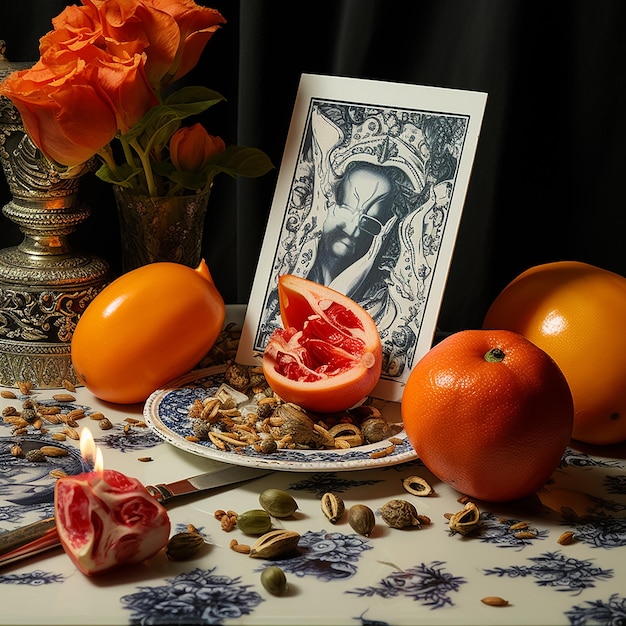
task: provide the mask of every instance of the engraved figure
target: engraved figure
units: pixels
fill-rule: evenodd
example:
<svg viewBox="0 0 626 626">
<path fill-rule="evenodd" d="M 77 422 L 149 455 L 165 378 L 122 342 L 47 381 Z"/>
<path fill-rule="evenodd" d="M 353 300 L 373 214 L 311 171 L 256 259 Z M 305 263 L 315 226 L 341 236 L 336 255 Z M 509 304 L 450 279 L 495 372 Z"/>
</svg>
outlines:
<svg viewBox="0 0 626 626">
<path fill-rule="evenodd" d="M 279 243 L 271 276 L 291 273 L 319 282 L 344 293 L 358 302 L 370 313 L 378 325 L 384 351 L 383 378 L 393 379 L 412 366 L 415 347 L 451 199 L 466 123 L 465 118 L 324 102 L 314 102 L 284 221 L 284 235 Z M 275 285 L 270 285 L 257 345 L 260 349 L 278 323 L 278 305 Z"/>
</svg>

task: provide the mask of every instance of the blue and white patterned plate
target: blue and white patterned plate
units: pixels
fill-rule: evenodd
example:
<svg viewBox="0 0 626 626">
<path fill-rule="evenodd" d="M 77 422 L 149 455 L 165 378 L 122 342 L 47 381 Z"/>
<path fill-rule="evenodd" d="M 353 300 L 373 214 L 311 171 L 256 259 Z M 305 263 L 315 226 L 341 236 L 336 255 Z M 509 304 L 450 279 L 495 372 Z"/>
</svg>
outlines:
<svg viewBox="0 0 626 626">
<path fill-rule="evenodd" d="M 196 398 L 202 399 L 214 394 L 224 382 L 225 364 L 191 372 L 173 381 L 168 387 L 155 391 L 145 403 L 144 412 L 145 421 L 161 438 L 179 448 L 197 455 L 233 464 L 290 471 L 343 471 L 379 467 L 398 464 L 415 459 L 416 455 L 403 430 L 394 436 L 395 443 L 391 452 L 378 458 L 376 453 L 392 446 L 387 438 L 380 442 L 342 450 L 320 449 L 282 449 L 270 454 L 258 453 L 252 446 L 230 451 L 219 450 L 211 441 L 190 442 L 186 437 L 193 434 L 191 421 L 188 415 L 189 409 Z M 402 422 L 399 403 L 375 400 L 388 423 L 400 426 Z"/>
</svg>

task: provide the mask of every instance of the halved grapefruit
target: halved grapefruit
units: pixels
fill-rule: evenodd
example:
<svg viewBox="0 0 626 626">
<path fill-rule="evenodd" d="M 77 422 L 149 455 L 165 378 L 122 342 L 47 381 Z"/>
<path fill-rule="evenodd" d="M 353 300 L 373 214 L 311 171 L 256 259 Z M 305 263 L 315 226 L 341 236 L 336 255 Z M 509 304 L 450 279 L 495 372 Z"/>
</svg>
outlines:
<svg viewBox="0 0 626 626">
<path fill-rule="evenodd" d="M 281 319 L 284 327 L 273 332 L 264 351 L 263 372 L 270 387 L 284 402 L 292 402 L 307 410 L 322 413 L 341 411 L 353 406 L 371 393 L 379 380 L 382 364 L 382 347 L 377 327 L 373 319 L 358 303 L 341 293 L 312 281 L 289 274 L 279 276 L 278 287 Z"/>
</svg>

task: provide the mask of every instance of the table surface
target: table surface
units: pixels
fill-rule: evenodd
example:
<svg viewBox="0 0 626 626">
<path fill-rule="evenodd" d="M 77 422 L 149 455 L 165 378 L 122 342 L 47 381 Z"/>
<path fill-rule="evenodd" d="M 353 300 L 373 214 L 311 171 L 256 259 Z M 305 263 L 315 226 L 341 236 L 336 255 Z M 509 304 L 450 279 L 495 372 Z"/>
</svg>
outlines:
<svg viewBox="0 0 626 626">
<path fill-rule="evenodd" d="M 170 561 L 162 552 L 147 562 L 91 578 L 80 573 L 61 548 L 0 568 L 0 581 L 3 597 L 0 624 L 303 624 L 337 625 L 490 624 L 610 624 L 626 620 L 626 450 L 624 445 L 592 451 L 570 446 L 547 486 L 524 503 L 498 505 L 476 502 L 481 512 L 480 526 L 469 536 L 451 533 L 446 515 L 463 509 L 462 496 L 432 476 L 419 460 L 373 469 L 324 472 L 276 472 L 238 486 L 174 500 L 168 507 L 173 533 L 194 525 L 204 537 L 207 545 L 192 560 Z M 215 462 L 167 444 L 143 423 L 142 405 L 118 406 L 100 402 L 84 388 L 78 388 L 65 408 L 83 408 L 87 416 L 78 421 L 79 428 L 90 428 L 103 454 L 105 467 L 119 470 L 147 484 L 170 482 L 204 472 Z M 274 528 L 292 529 L 302 535 L 295 555 L 276 562 L 286 574 L 289 587 L 284 596 L 272 596 L 261 586 L 260 573 L 269 563 L 231 550 L 231 540 L 250 545 L 255 540 L 236 529 L 223 531 L 213 512 L 220 509 L 241 512 L 259 507 L 258 494 L 270 487 L 288 490 L 300 507 L 291 519 L 273 520 Z M 9 454 L 12 441 L 44 440 L 47 444 L 64 426 L 49 426 L 48 432 L 14 436 L 12 423 L 0 422 L 0 533 L 53 514 L 51 460 L 31 465 Z M 333 526 L 319 508 L 322 494 L 331 491 L 341 496 L 347 507 L 366 503 L 376 514 L 376 527 L 368 538 L 354 533 L 345 516 Z M 432 522 L 417 529 L 401 530 L 388 527 L 380 517 L 381 506 L 394 497 L 411 501 Z M 26 398 L 53 404 L 54 389 L 35 390 L 27 397 L 13 389 L 18 398 L 0 398 L 0 408 L 21 406 Z M 435 494 L 423 498 L 405 492 L 401 479 L 417 475 L 424 477 L 435 488 Z M 102 431 L 89 414 L 101 410 L 114 426 Z M 499 596 L 509 603 L 499 608 L 480 602 L 486 596 Z M 573 531 L 574 541 L 566 546 L 557 541 L 565 531 Z M 70 437 L 62 445 L 79 447 Z M 519 523 L 528 523 L 528 532 L 519 530 Z"/>
</svg>

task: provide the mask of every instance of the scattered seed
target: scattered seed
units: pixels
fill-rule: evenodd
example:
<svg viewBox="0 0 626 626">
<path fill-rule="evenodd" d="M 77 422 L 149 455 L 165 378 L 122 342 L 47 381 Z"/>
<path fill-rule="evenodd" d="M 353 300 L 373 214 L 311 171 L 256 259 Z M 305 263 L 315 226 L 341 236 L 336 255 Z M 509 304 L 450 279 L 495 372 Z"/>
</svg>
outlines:
<svg viewBox="0 0 626 626">
<path fill-rule="evenodd" d="M 73 402 L 76 400 L 75 396 L 69 393 L 57 393 L 59 394 L 55 394 L 51 397 L 56 401 L 61 402 Z"/>
<path fill-rule="evenodd" d="M 567 545 L 571 544 L 574 540 L 574 533 L 571 531 L 567 531 L 563 533 L 562 533 L 558 539 L 557 538 L 557 542 L 561 545 Z"/>
<path fill-rule="evenodd" d="M 64 388 L 70 392 L 75 392 L 76 390 L 75 386 L 70 380 L 66 379 L 65 378 L 62 382 L 63 389 Z"/>
<path fill-rule="evenodd" d="M 95 411 L 90 414 L 89 415 L 89 419 L 96 421 L 98 421 L 104 419 L 105 417 L 103 413 L 99 411 Z"/>
<path fill-rule="evenodd" d="M 25 455 L 26 459 L 31 462 L 42 462 L 46 461 L 44 453 L 39 449 L 33 449 L 28 451 Z"/>
<path fill-rule="evenodd" d="M 66 414 L 68 420 L 76 420 L 85 417 L 85 412 L 83 408 L 77 408 L 70 411 Z"/>
<path fill-rule="evenodd" d="M 148 456 L 146 457 L 139 457 L 137 460 L 141 462 L 149 462 L 153 461 L 153 458 Z"/>
<path fill-rule="evenodd" d="M 46 456 L 53 457 L 67 456 L 68 454 L 67 449 L 54 446 L 42 446 L 40 449 L 42 453 Z"/>
<path fill-rule="evenodd" d="M 515 530 L 522 530 L 527 528 L 531 525 L 530 524 L 529 522 L 519 522 L 510 526 L 510 530 L 514 531 Z"/>
<path fill-rule="evenodd" d="M 402 480 L 403 487 L 408 492 L 414 495 L 421 496 L 427 496 L 433 493 L 433 489 L 426 480 L 418 476 L 411 476 Z"/>
<path fill-rule="evenodd" d="M 68 437 L 74 440 L 79 441 L 80 437 L 76 429 L 68 426 L 66 426 L 63 431 Z"/>
<path fill-rule="evenodd" d="M 514 534 L 515 538 L 520 539 L 532 539 L 537 537 L 536 533 L 532 531 L 528 531 L 524 530 L 526 531 L 521 531 Z"/>
<path fill-rule="evenodd" d="M 167 543 L 165 550 L 167 558 L 176 561 L 185 560 L 194 556 L 205 544 L 204 538 L 198 532 L 181 532 L 172 536 Z"/>
<path fill-rule="evenodd" d="M 500 607 L 509 606 L 509 602 L 506 600 L 498 596 L 489 596 L 481 598 L 481 602 L 487 605 Z"/>
<path fill-rule="evenodd" d="M 17 397 L 15 393 L 9 390 L 2 390 L 1 392 L 0 390 L 0 395 L 2 398 L 9 399 L 16 399 Z"/>
<path fill-rule="evenodd" d="M 32 385 L 30 382 L 26 381 L 18 381 L 17 384 L 19 390 L 22 395 L 31 395 Z"/>
<path fill-rule="evenodd" d="M 113 425 L 109 419 L 105 417 L 104 417 L 98 421 L 98 425 L 101 430 L 107 430 L 112 429 Z"/>
<path fill-rule="evenodd" d="M 374 459 L 381 458 L 385 457 L 393 453 L 395 449 L 395 444 L 392 444 L 386 448 L 370 453 L 370 458 Z"/>
<path fill-rule="evenodd" d="M 60 469 L 56 468 L 58 469 L 54 469 L 49 472 L 49 476 L 56 479 L 65 477 L 68 475 L 67 474 L 64 470 Z"/>
<path fill-rule="evenodd" d="M 250 554 L 251 550 L 251 546 L 250 546 L 246 544 L 241 544 L 239 543 L 235 540 L 232 541 L 236 542 L 230 546 L 233 551 L 243 554 Z"/>
</svg>

